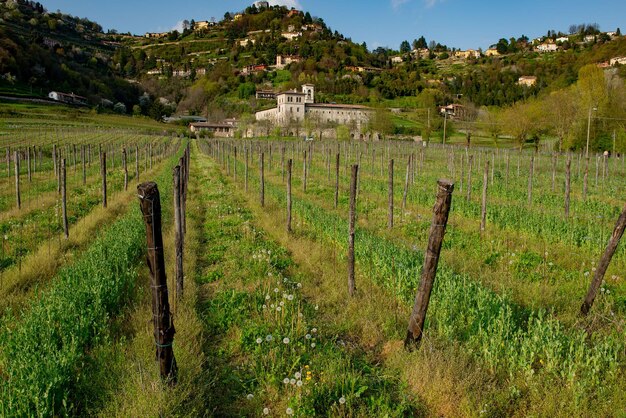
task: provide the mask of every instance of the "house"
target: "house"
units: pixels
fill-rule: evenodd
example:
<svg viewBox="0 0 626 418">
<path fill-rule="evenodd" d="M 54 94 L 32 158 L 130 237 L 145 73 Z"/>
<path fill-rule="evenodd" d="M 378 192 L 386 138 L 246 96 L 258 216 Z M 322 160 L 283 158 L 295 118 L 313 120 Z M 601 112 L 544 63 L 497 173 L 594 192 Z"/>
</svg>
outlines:
<svg viewBox="0 0 626 418">
<path fill-rule="evenodd" d="M 302 37 L 302 32 L 283 32 L 282 31 L 281 36 L 289 41 L 294 41 L 292 40 L 299 38 L 301 35 Z"/>
<path fill-rule="evenodd" d="M 254 6 L 258 9 L 260 9 L 265 8 L 265 9 L 269 8 L 269 2 L 267 1 L 256 1 L 254 4 Z"/>
<path fill-rule="evenodd" d="M 196 71 L 196 76 L 205 76 L 207 72 L 206 68 L 197 68 Z"/>
<path fill-rule="evenodd" d="M 276 94 L 274 91 L 270 90 L 257 90 L 256 93 L 256 98 L 259 99 L 263 99 L 272 100 L 276 99 Z"/>
<path fill-rule="evenodd" d="M 611 66 L 620 65 L 626 65 L 626 57 L 616 57 L 611 59 L 610 59 L 609 63 Z"/>
<path fill-rule="evenodd" d="M 276 58 L 276 69 L 281 70 L 292 63 L 302 62 L 302 57 L 295 55 L 277 55 Z"/>
<path fill-rule="evenodd" d="M 560 38 L 556 38 L 556 42 L 558 43 L 562 43 L 570 41 L 568 37 L 558 37 Z"/>
<path fill-rule="evenodd" d="M 471 49 L 464 51 L 456 51 L 454 55 L 456 57 L 454 58 L 467 59 L 474 58 L 478 59 L 481 55 L 479 51 Z"/>
<path fill-rule="evenodd" d="M 490 48 L 485 51 L 485 56 L 489 57 L 494 56 L 499 56 L 500 54 L 496 48 Z"/>
<path fill-rule="evenodd" d="M 145 38 L 163 38 L 167 36 L 169 34 L 167 33 L 146 33 L 145 36 Z"/>
<path fill-rule="evenodd" d="M 241 74 L 244 75 L 248 75 L 250 74 L 263 72 L 267 71 L 267 65 L 261 64 L 259 65 L 249 65 L 245 67 L 241 70 Z"/>
<path fill-rule="evenodd" d="M 465 116 L 466 110 L 464 105 L 458 104 L 451 104 L 449 105 L 440 107 L 440 114 L 450 119 L 461 119 Z"/>
<path fill-rule="evenodd" d="M 368 123 L 373 110 L 365 106 L 356 105 L 332 104 L 327 104 L 315 103 L 315 89 L 314 85 L 308 84 L 303 84 L 301 93 L 294 90 L 276 94 L 277 102 L 277 107 L 263 111 L 257 112 L 255 116 L 257 121 L 268 120 L 274 124 L 280 126 L 287 126 L 291 121 L 303 122 L 306 116 L 323 124 L 328 123 L 333 123 L 347 125 L 353 125 L 358 129 Z"/>
<path fill-rule="evenodd" d="M 592 43 L 596 41 L 596 36 L 594 35 L 588 35 L 584 37 L 584 42 L 587 43 Z"/>
<path fill-rule="evenodd" d="M 402 56 L 393 56 L 395 57 L 391 57 L 391 63 L 395 65 L 400 64 L 402 64 L 404 61 Z"/>
<path fill-rule="evenodd" d="M 610 37 L 612 39 L 614 39 L 618 37 L 618 35 L 616 31 L 609 31 L 611 32 L 606 32 L 606 35 Z"/>
<path fill-rule="evenodd" d="M 244 39 L 239 41 L 239 45 L 242 47 L 246 47 L 250 45 L 250 44 L 254 45 L 256 42 L 256 40 L 254 39 L 246 38 Z"/>
<path fill-rule="evenodd" d="M 243 18 L 243 14 L 239 13 L 234 15 L 233 20 L 236 21 L 241 20 Z"/>
<path fill-rule="evenodd" d="M 236 128 L 236 124 L 225 121 L 220 123 L 204 122 L 197 122 L 189 124 L 189 128 L 192 133 L 211 133 L 214 137 L 227 138 L 233 138 Z"/>
<path fill-rule="evenodd" d="M 537 77 L 535 76 L 520 76 L 517 83 L 519 85 L 523 85 L 525 86 L 530 87 L 535 85 L 537 81 Z"/>
<path fill-rule="evenodd" d="M 149 75 L 160 75 L 162 74 L 162 70 L 160 69 L 151 69 L 153 70 L 148 70 L 147 73 Z"/>
<path fill-rule="evenodd" d="M 215 26 L 215 22 L 207 21 L 197 21 L 199 22 L 195 22 L 194 25 L 193 29 L 197 31 L 201 30 L 205 30 L 211 28 L 209 27 Z"/>
<path fill-rule="evenodd" d="M 418 49 L 413 49 L 411 52 L 411 53 L 415 59 L 426 58 L 428 58 L 430 54 L 430 50 L 427 48 L 422 48 Z"/>
<path fill-rule="evenodd" d="M 51 91 L 48 95 L 48 98 L 56 101 L 68 104 L 87 106 L 88 102 L 86 97 L 76 95 L 73 93 L 64 93 L 55 91 Z"/>
<path fill-rule="evenodd" d="M 187 78 L 190 77 L 191 73 L 191 71 L 189 70 L 175 70 L 172 72 L 172 76 L 177 77 L 183 78 Z"/>
<path fill-rule="evenodd" d="M 545 53 L 550 52 L 555 52 L 558 50 L 558 46 L 554 43 L 552 41 L 548 42 L 547 42 L 537 45 L 535 49 L 539 52 Z"/>
<path fill-rule="evenodd" d="M 301 14 L 302 14 L 302 12 L 298 10 L 292 8 L 288 13 L 287 17 L 292 17 L 297 16 Z"/>
</svg>

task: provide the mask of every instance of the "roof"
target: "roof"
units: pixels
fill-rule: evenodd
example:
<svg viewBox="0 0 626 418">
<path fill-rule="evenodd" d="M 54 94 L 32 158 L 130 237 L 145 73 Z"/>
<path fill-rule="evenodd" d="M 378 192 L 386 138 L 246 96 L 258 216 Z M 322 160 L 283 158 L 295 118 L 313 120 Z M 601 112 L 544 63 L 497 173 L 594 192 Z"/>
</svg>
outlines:
<svg viewBox="0 0 626 418">
<path fill-rule="evenodd" d="M 366 106 L 360 105 L 338 104 L 330 104 L 316 103 L 314 104 L 306 104 L 307 107 L 313 107 L 334 108 L 345 108 L 349 109 L 370 110 L 374 110 Z"/>
<path fill-rule="evenodd" d="M 190 126 L 202 128 L 202 127 L 209 128 L 231 128 L 235 127 L 231 124 L 225 123 L 219 123 L 201 122 L 197 122 L 195 123 L 191 123 Z"/>
</svg>

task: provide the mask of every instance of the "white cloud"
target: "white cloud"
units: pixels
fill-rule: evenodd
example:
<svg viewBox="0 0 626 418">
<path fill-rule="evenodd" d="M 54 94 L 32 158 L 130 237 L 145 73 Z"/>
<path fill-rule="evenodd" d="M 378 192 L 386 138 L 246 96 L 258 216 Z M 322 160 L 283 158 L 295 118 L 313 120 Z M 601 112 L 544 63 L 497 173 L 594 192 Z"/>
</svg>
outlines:
<svg viewBox="0 0 626 418">
<path fill-rule="evenodd" d="M 302 9 L 302 5 L 300 4 L 299 0 L 269 0 L 270 5 L 278 5 L 285 6 L 288 8 L 295 8 L 300 10 Z"/>
<path fill-rule="evenodd" d="M 172 31 L 177 30 L 178 32 L 182 32 L 183 30 L 183 21 L 181 20 L 182 21 L 178 21 L 175 26 L 170 29 Z"/>
<path fill-rule="evenodd" d="M 442 3 L 446 0 L 424 0 L 427 8 L 431 8 L 438 4 L 438 3 Z"/>
<path fill-rule="evenodd" d="M 411 0 L 391 0 L 392 9 L 397 10 L 404 4 L 410 1 Z"/>
</svg>

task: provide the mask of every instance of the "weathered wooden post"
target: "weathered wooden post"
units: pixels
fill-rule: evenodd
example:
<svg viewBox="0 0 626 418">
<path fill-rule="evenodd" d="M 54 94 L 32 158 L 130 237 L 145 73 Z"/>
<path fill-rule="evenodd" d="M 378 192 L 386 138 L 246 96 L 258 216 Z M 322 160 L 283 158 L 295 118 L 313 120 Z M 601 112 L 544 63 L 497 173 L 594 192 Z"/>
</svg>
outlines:
<svg viewBox="0 0 626 418">
<path fill-rule="evenodd" d="M 528 183 L 528 194 L 527 192 L 528 198 L 528 205 L 530 206 L 532 203 L 532 192 L 533 184 L 534 164 L 534 155 L 531 155 L 530 162 L 529 174 Z"/>
<path fill-rule="evenodd" d="M 585 168 L 583 184 L 583 200 L 586 200 L 587 196 L 588 184 L 589 162 L 589 158 L 587 155 L 585 163 Z"/>
<path fill-rule="evenodd" d="M 581 315 L 587 315 L 591 308 L 603 280 L 604 276 L 626 227 L 626 208 L 625 206 L 618 219 L 606 249 L 601 258 L 596 269 L 595 273 L 584 301 L 581 307 Z"/>
<path fill-rule="evenodd" d="M 260 201 L 261 207 L 264 207 L 265 203 L 265 198 L 264 187 L 265 183 L 264 176 L 264 154 L 265 153 L 261 152 L 260 157 L 260 165 L 259 163 L 260 169 Z"/>
<path fill-rule="evenodd" d="M 303 192 L 305 192 L 306 194 L 307 180 L 307 150 L 303 151 Z"/>
<path fill-rule="evenodd" d="M 126 191 L 128 188 L 128 176 L 127 161 L 127 157 L 126 148 L 122 148 L 122 163 L 124 174 L 124 190 Z"/>
<path fill-rule="evenodd" d="M 233 173 L 233 179 L 235 183 L 237 180 L 237 147 L 234 147 L 233 150 L 234 154 Z"/>
<path fill-rule="evenodd" d="M 403 192 L 402 209 L 402 215 L 406 209 L 406 204 L 408 192 L 410 174 L 411 166 L 411 155 L 409 154 L 407 161 L 405 180 L 404 188 Z"/>
<path fill-rule="evenodd" d="M 156 358 L 159 364 L 161 378 L 166 380 L 170 384 L 175 384 L 177 377 L 177 367 L 172 345 L 174 338 L 175 330 L 169 306 L 167 283 L 165 268 L 163 242 L 161 226 L 161 208 L 159 191 L 156 183 L 148 182 L 138 185 L 138 195 L 146 229 L 147 247 L 147 263 L 151 274 L 152 304 L 154 335 L 156 347 Z"/>
<path fill-rule="evenodd" d="M 6 150 L 6 158 L 7 174 L 7 178 L 10 178 L 11 173 L 10 172 L 10 163 L 11 159 L 10 156 L 10 147 L 7 147 Z"/>
<path fill-rule="evenodd" d="M 182 216 L 182 202 L 181 165 L 176 165 L 173 170 L 173 199 L 174 207 L 175 229 L 175 255 L 176 261 L 175 270 L 176 298 L 180 300 L 183 294 L 183 239 Z"/>
<path fill-rule="evenodd" d="M 481 218 L 480 231 L 485 231 L 486 225 L 487 201 L 488 182 L 489 166 L 489 160 L 487 160 L 485 165 L 485 169 L 483 179 L 482 201 L 481 210 Z"/>
<path fill-rule="evenodd" d="M 85 145 L 81 145 L 81 155 L 82 175 L 82 180 L 84 186 L 86 183 L 86 152 Z"/>
<path fill-rule="evenodd" d="M 292 166 L 293 162 L 290 158 L 287 163 L 287 220 L 286 224 L 287 232 L 290 233 L 292 232 Z"/>
<path fill-rule="evenodd" d="M 556 152 L 552 157 L 552 192 L 555 192 L 556 175 L 557 157 Z"/>
<path fill-rule="evenodd" d="M 393 196 L 394 190 L 393 192 L 394 169 L 394 160 L 390 159 L 388 164 L 388 225 L 388 229 L 393 229 L 393 216 L 394 202 Z"/>
<path fill-rule="evenodd" d="M 57 159 L 57 149 L 56 144 L 53 144 L 52 152 L 53 168 L 55 175 L 56 178 L 58 176 Z"/>
<path fill-rule="evenodd" d="M 14 162 L 15 182 L 16 198 L 17 208 L 21 210 L 21 206 L 20 183 L 20 168 L 19 155 L 18 151 L 14 151 Z"/>
<path fill-rule="evenodd" d="M 102 188 L 102 203 L 104 208 L 108 207 L 107 206 L 107 183 L 106 160 L 106 152 L 102 152 L 100 157 L 101 161 L 101 166 Z"/>
<path fill-rule="evenodd" d="M 571 154 L 568 153 L 568 156 L 566 164 L 566 168 L 565 189 L 565 217 L 568 218 L 570 210 L 570 201 L 571 179 Z"/>
<path fill-rule="evenodd" d="M 135 147 L 135 181 L 139 181 L 139 148 L 137 144 Z"/>
<path fill-rule="evenodd" d="M 244 181 L 245 191 L 247 194 L 248 190 L 248 180 L 249 160 L 249 150 L 247 146 L 245 149 L 245 160 L 244 177 Z"/>
<path fill-rule="evenodd" d="M 437 198 L 433 212 L 433 219 L 430 230 L 428 246 L 424 259 L 424 263 L 412 313 L 409 320 L 407 336 L 405 340 L 405 347 L 411 349 L 419 346 L 422 338 L 424 325 L 430 297 L 435 279 L 441 247 L 445 232 L 452 198 L 452 194 L 454 187 L 453 183 L 447 180 L 439 180 Z"/>
<path fill-rule="evenodd" d="M 468 159 L 468 168 L 467 185 L 467 189 L 466 200 L 469 202 L 471 200 L 472 182 L 472 169 L 473 155 L 470 155 Z"/>
<path fill-rule="evenodd" d="M 27 157 L 27 171 L 28 179 L 29 183 L 32 182 L 31 165 L 31 159 L 30 154 L 31 156 L 31 147 L 29 146 L 28 145 L 26 149 Z"/>
<path fill-rule="evenodd" d="M 64 157 L 61 161 L 61 175 L 62 191 L 61 195 L 62 199 L 62 213 L 64 233 L 66 239 L 70 238 L 69 237 L 69 232 L 67 212 L 66 189 L 66 160 Z"/>
<path fill-rule="evenodd" d="M 356 214 L 356 191 L 357 187 L 358 165 L 351 165 L 351 172 L 350 195 L 349 218 L 348 255 L 348 289 L 350 296 L 353 296 L 355 291 L 355 260 L 354 249 Z"/>
<path fill-rule="evenodd" d="M 334 207 L 337 208 L 338 207 L 339 185 L 340 163 L 340 153 L 336 154 L 335 175 L 335 184 L 334 203 Z"/>
</svg>

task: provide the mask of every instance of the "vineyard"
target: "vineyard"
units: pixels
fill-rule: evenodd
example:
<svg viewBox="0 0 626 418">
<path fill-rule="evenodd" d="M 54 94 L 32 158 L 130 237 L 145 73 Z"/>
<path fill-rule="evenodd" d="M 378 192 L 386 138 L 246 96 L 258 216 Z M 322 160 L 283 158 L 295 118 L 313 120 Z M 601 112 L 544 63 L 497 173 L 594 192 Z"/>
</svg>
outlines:
<svg viewBox="0 0 626 418">
<path fill-rule="evenodd" d="M 608 260 L 603 255 L 622 210 L 626 163 L 622 156 L 538 153 L 533 150 L 486 149 L 403 142 L 346 142 L 186 139 L 155 131 L 58 125 L 39 130 L 19 123 L 1 139 L 5 151 L 0 160 L 0 377 L 0 412 L 1 416 L 618 416 L 626 409 L 626 289 L 622 272 L 626 266 L 626 249 L 621 244 Z M 427 265 L 435 268 L 415 342 L 407 332 L 415 301 L 423 300 Z M 451 205 L 442 224 L 437 218 L 442 190 L 447 188 Z M 434 232 L 446 230 L 440 250 L 431 251 Z M 580 311 L 593 278 L 602 281 Z"/>
</svg>

